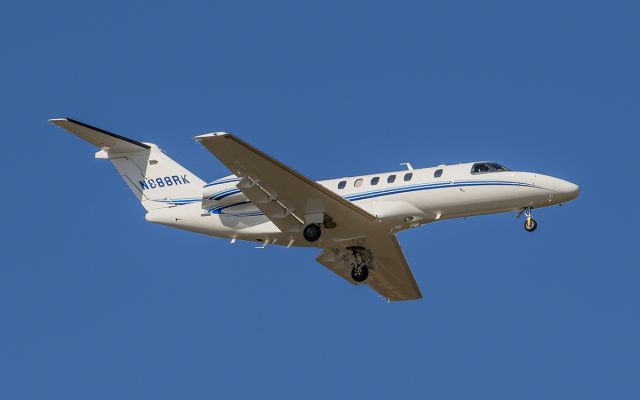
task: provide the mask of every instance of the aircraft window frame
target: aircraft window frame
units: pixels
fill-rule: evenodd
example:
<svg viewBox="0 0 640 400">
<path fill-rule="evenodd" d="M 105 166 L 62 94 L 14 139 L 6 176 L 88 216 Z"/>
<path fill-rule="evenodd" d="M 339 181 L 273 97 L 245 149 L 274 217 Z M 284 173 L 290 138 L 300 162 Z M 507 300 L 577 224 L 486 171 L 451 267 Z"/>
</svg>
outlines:
<svg viewBox="0 0 640 400">
<path fill-rule="evenodd" d="M 354 181 L 354 187 L 361 187 L 364 181 L 363 178 L 359 178 Z"/>
<path fill-rule="evenodd" d="M 339 182 L 337 187 L 338 187 L 339 190 L 344 189 L 346 187 L 347 181 L 345 180 L 343 180 Z"/>
<path fill-rule="evenodd" d="M 371 178 L 370 185 L 373 186 L 377 185 L 379 183 L 380 177 L 376 176 L 376 177 Z"/>
<path fill-rule="evenodd" d="M 471 174 L 474 175 L 484 174 L 491 173 L 499 172 L 512 171 L 510 169 L 500 164 L 492 162 L 480 162 L 478 163 L 474 163 L 471 168 Z M 483 167 L 487 169 L 482 171 L 478 170 L 480 166 L 485 166 Z"/>
<path fill-rule="evenodd" d="M 441 177 L 443 173 L 443 169 L 441 168 L 434 171 L 434 178 L 439 178 Z"/>
<path fill-rule="evenodd" d="M 404 181 L 406 182 L 411 181 L 413 177 L 413 173 L 409 172 L 410 173 L 405 173 L 405 174 L 403 178 Z"/>
<path fill-rule="evenodd" d="M 390 183 L 394 183 L 396 179 L 396 175 L 394 174 L 387 176 L 387 183 L 392 184 Z"/>
</svg>

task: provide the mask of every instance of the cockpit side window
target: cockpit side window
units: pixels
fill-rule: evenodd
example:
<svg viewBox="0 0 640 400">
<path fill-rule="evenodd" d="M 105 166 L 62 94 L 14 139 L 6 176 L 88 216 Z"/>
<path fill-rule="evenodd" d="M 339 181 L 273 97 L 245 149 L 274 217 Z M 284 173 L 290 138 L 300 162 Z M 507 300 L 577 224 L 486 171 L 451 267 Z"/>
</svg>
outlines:
<svg viewBox="0 0 640 400">
<path fill-rule="evenodd" d="M 338 185 L 338 189 L 344 189 L 346 185 L 346 180 L 342 180 L 344 181 L 340 181 Z"/>
<path fill-rule="evenodd" d="M 501 164 L 489 162 L 485 162 L 481 163 L 474 163 L 471 169 L 471 174 L 477 174 L 490 173 L 494 172 L 511 171 L 506 167 L 501 165 Z"/>
</svg>

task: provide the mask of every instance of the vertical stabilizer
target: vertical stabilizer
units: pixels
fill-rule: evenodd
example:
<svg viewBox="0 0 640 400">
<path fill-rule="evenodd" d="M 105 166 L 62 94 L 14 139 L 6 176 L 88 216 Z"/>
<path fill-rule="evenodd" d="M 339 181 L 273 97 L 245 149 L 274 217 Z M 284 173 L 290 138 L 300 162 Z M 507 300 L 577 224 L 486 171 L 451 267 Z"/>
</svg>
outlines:
<svg viewBox="0 0 640 400">
<path fill-rule="evenodd" d="M 96 154 L 96 158 L 110 160 L 131 190 L 146 210 L 170 207 L 197 202 L 201 201 L 204 182 L 185 168 L 173 160 L 154 144 L 140 142 L 70 119 L 53 119 L 49 121 L 61 127 L 101 149 Z"/>
</svg>

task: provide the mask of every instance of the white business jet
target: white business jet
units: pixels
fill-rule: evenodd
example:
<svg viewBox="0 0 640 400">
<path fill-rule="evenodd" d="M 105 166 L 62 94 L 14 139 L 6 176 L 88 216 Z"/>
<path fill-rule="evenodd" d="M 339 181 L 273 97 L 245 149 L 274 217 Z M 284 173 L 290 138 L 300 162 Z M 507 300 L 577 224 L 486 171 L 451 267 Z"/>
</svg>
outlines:
<svg viewBox="0 0 640 400">
<path fill-rule="evenodd" d="M 366 284 L 389 301 L 420 299 L 422 295 L 395 236 L 396 232 L 441 220 L 504 212 L 517 212 L 517 216 L 525 215 L 524 228 L 531 233 L 538 225 L 532 216 L 532 209 L 565 203 L 576 198 L 579 193 L 578 185 L 554 177 L 533 173 L 512 171 L 497 163 L 484 161 L 415 169 L 406 163 L 406 170 L 320 181 L 313 181 L 229 133 L 219 132 L 202 135 L 194 138 L 223 163 L 234 174 L 206 183 L 170 158 L 156 144 L 139 142 L 68 118 L 49 120 L 101 149 L 94 157 L 110 160 L 146 210 L 146 221 L 227 239 L 261 242 L 261 248 L 270 245 L 317 247 L 322 250 L 316 261 L 353 284 Z"/>
</svg>

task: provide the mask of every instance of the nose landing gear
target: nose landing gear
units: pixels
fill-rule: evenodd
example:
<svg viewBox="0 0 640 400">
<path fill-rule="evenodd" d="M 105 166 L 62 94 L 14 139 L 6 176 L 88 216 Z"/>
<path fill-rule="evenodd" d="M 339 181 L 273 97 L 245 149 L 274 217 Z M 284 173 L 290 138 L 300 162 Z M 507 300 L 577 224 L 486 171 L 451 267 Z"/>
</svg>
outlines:
<svg viewBox="0 0 640 400">
<path fill-rule="evenodd" d="M 537 223 L 535 219 L 533 219 L 532 214 L 532 208 L 530 207 L 526 207 L 518 213 L 518 218 L 523 212 L 526 218 L 526 219 L 524 223 L 524 227 L 527 232 L 531 232 L 535 231 L 537 227 Z"/>
<path fill-rule="evenodd" d="M 530 217 L 525 220 L 524 227 L 528 232 L 532 232 L 536 230 L 537 226 L 537 222 L 532 218 Z"/>
</svg>

